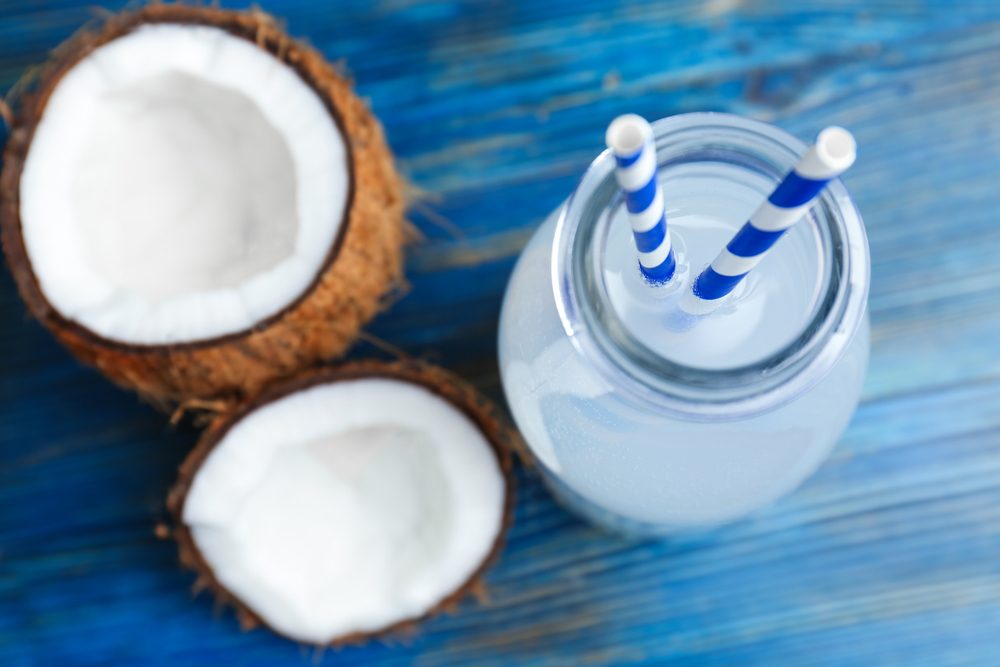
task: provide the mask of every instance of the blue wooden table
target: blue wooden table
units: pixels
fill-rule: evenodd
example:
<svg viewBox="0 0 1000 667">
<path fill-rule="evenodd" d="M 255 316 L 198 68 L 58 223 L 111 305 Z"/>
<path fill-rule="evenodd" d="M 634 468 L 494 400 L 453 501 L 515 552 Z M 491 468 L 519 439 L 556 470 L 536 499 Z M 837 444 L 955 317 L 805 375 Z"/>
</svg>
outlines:
<svg viewBox="0 0 1000 667">
<path fill-rule="evenodd" d="M 321 664 L 452 665 L 998 665 L 1000 655 L 1000 4 L 889 0 L 622 2 L 458 2 L 270 0 L 263 7 L 286 18 L 290 31 L 347 63 L 384 124 L 406 174 L 427 196 L 411 215 L 427 239 L 409 254 L 410 294 L 371 327 L 373 335 L 453 369 L 499 397 L 494 341 L 500 298 L 517 253 L 540 220 L 567 194 L 600 145 L 608 119 L 627 110 L 654 117 L 695 110 L 726 110 L 774 122 L 805 139 L 829 122 L 849 126 L 860 140 L 860 160 L 846 180 L 868 223 L 874 263 L 871 302 L 874 350 L 862 406 L 835 454 L 801 490 L 757 516 L 708 535 L 659 543 L 610 538 L 574 519 L 551 501 L 531 473 L 524 472 L 510 544 L 488 579 L 491 599 L 429 622 L 414 637 L 325 653 Z M 78 365 L 26 316 L 9 275 L 0 271 L 0 665 L 154 664 L 311 665 L 314 653 L 262 630 L 243 634 L 231 613 L 216 614 L 208 595 L 191 600 L 192 575 L 178 569 L 174 545 L 153 536 L 176 467 L 198 434 L 192 428 L 170 429 L 162 416 Z M 0 84 L 4 88 L 95 12 L 89 1 L 2 0 L 0 4 Z M 357 357 L 377 352 L 361 345 Z"/>
</svg>

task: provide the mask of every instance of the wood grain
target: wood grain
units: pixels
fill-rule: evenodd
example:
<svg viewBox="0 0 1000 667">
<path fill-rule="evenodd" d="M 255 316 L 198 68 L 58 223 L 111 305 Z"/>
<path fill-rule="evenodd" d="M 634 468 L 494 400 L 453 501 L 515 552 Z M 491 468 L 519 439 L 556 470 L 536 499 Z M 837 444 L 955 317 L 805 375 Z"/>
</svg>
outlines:
<svg viewBox="0 0 1000 667">
<path fill-rule="evenodd" d="M 813 0 L 798 2 L 461 2 L 271 0 L 262 4 L 333 59 L 344 59 L 384 124 L 402 167 L 423 196 L 412 217 L 426 238 L 409 256 L 410 294 L 370 329 L 374 336 L 455 370 L 498 396 L 494 333 L 502 290 L 518 252 L 536 226 L 569 191 L 598 148 L 609 118 L 628 110 L 654 117 L 694 110 L 727 110 L 771 121 L 805 138 L 827 123 L 845 124 L 858 136 L 861 157 L 846 180 L 867 222 L 873 254 L 873 356 L 863 404 L 831 460 L 798 492 L 755 517 L 707 535 L 638 543 L 601 535 L 556 507 L 529 471 L 523 480 L 511 543 L 489 579 L 492 601 L 428 623 L 418 636 L 321 655 L 325 665 L 995 665 L 1000 657 L 1000 295 L 1000 6 L 995 2 Z M 192 429 L 171 430 L 158 415 L 78 366 L 26 315 L 8 274 L 0 272 L 0 664 L 311 664 L 314 654 L 262 631 L 242 635 L 230 613 L 215 617 L 208 597 L 190 600 L 191 577 L 177 569 L 174 545 L 157 541 L 152 532 L 177 465 L 197 435 Z M 0 4 L 0 82 L 5 87 L 95 12 L 89 3 L 61 0 L 6 0 Z M 378 353 L 366 343 L 354 355 Z"/>
</svg>

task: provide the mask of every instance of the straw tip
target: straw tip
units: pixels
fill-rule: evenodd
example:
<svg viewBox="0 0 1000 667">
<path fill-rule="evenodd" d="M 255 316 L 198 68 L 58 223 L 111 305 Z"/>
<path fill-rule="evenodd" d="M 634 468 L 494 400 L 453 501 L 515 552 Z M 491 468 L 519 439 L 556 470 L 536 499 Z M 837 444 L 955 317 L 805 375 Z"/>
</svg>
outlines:
<svg viewBox="0 0 1000 667">
<path fill-rule="evenodd" d="M 830 170 L 837 173 L 843 172 L 853 164 L 856 158 L 857 143 L 854 137 L 847 129 L 837 126 L 831 126 L 824 129 L 818 134 L 815 144 L 817 156 L 824 165 Z"/>
<path fill-rule="evenodd" d="M 639 115 L 630 113 L 621 115 L 614 119 L 608 127 L 605 138 L 607 146 L 617 155 L 624 157 L 634 155 L 649 141 L 653 139 L 653 131 L 649 122 Z"/>
</svg>

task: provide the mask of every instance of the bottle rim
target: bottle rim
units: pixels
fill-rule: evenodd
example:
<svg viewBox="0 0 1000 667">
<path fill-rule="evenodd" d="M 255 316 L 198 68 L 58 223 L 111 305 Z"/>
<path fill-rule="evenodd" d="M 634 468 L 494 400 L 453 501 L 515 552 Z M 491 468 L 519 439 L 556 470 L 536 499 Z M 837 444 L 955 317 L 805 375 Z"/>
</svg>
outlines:
<svg viewBox="0 0 1000 667">
<path fill-rule="evenodd" d="M 821 290 L 805 326 L 789 343 L 768 356 L 751 364 L 717 369 L 694 368 L 660 356 L 637 339 L 618 318 L 602 281 L 601 259 L 592 249 L 607 223 L 601 217 L 618 194 L 612 154 L 605 150 L 589 165 L 578 186 L 559 213 L 551 257 L 552 287 L 561 324 L 575 347 L 619 391 L 659 411 L 690 420 L 743 419 L 776 409 L 794 400 L 823 379 L 840 360 L 857 333 L 865 316 L 870 277 L 870 262 L 867 238 L 862 219 L 841 180 L 831 181 L 809 212 L 820 248 Z M 803 142 L 773 125 L 730 114 L 701 112 L 672 116 L 653 123 L 658 162 L 661 169 L 680 163 L 721 159 L 758 172 L 778 183 L 807 148 Z"/>
</svg>

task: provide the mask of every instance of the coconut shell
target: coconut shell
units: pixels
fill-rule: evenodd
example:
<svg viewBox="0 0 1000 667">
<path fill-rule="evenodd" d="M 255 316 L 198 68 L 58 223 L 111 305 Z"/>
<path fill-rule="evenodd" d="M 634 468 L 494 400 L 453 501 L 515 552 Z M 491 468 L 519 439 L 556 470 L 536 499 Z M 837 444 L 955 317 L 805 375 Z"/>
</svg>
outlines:
<svg viewBox="0 0 1000 667">
<path fill-rule="evenodd" d="M 340 356 L 355 340 L 362 326 L 384 307 L 402 280 L 402 248 L 405 238 L 403 187 L 379 122 L 352 90 L 352 83 L 339 73 L 316 51 L 288 37 L 272 17 L 259 11 L 237 12 L 215 8 L 157 4 L 111 16 L 95 28 L 84 29 L 57 49 L 52 60 L 21 83 L 14 105 L 15 115 L 0 177 L 0 231 L 7 260 L 21 294 L 31 313 L 82 361 L 93 366 L 115 382 L 166 408 L 191 400 L 230 400 L 253 394 L 269 382 L 319 361 Z M 294 69 L 325 103 L 345 139 L 352 176 L 341 230 L 313 284 L 290 305 L 246 331 L 213 339 L 170 345 L 129 345 L 106 339 L 59 314 L 46 298 L 31 265 L 22 236 L 19 202 L 21 170 L 48 98 L 65 73 L 96 48 L 150 22 L 212 25 L 251 41 Z"/>
<path fill-rule="evenodd" d="M 220 605 L 234 607 L 242 628 L 248 630 L 260 626 L 267 626 L 266 622 L 234 594 L 221 584 L 201 554 L 182 518 L 185 500 L 198 471 L 210 453 L 232 427 L 252 411 L 290 394 L 318 385 L 364 378 L 387 378 L 409 382 L 427 388 L 459 409 L 478 427 L 492 447 L 505 480 L 503 524 L 490 551 L 476 570 L 459 588 L 443 597 L 435 606 L 422 616 L 403 620 L 373 632 L 352 634 L 334 639 L 329 645 L 336 646 L 365 643 L 371 639 L 413 632 L 419 622 L 440 613 L 453 611 L 460 600 L 470 595 L 485 599 L 483 575 L 499 556 L 503 546 L 506 533 L 512 521 L 514 500 L 513 452 L 523 446 L 519 435 L 494 404 L 461 379 L 435 366 L 413 360 L 396 362 L 365 361 L 309 370 L 271 385 L 254 398 L 243 402 L 224 414 L 219 414 L 203 433 L 197 444 L 181 465 L 177 481 L 168 494 L 167 507 L 173 521 L 172 534 L 178 544 L 180 563 L 198 574 L 194 591 L 210 590 Z"/>
</svg>

